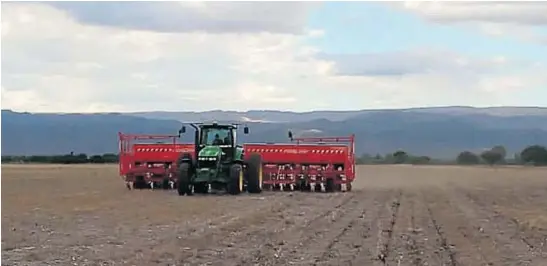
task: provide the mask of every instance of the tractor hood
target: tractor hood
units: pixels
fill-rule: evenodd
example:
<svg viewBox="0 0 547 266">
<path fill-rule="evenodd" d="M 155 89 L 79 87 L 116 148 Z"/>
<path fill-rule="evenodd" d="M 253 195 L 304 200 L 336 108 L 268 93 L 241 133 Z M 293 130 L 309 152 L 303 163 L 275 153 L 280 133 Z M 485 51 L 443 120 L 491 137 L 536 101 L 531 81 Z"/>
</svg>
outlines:
<svg viewBox="0 0 547 266">
<path fill-rule="evenodd" d="M 200 150 L 198 156 L 201 157 L 205 157 L 203 156 L 210 157 L 215 157 L 219 155 L 222 151 L 220 147 L 216 146 L 206 146 Z"/>
</svg>

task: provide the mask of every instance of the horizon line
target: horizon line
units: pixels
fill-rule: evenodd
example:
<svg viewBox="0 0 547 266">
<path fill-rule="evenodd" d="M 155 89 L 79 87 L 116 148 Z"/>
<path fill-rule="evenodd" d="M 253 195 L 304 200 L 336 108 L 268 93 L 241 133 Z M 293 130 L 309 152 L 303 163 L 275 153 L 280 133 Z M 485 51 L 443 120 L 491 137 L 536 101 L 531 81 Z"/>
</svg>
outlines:
<svg viewBox="0 0 547 266">
<path fill-rule="evenodd" d="M 92 112 L 38 112 L 22 111 L 10 109 L 1 109 L 2 112 L 7 111 L 19 113 L 42 114 L 124 114 L 147 113 L 195 113 L 218 112 L 235 112 L 239 113 L 256 112 L 274 112 L 295 113 L 300 114 L 318 112 L 351 112 L 374 111 L 404 111 L 426 109 L 444 109 L 455 108 L 478 109 L 488 109 L 511 108 L 524 108 L 547 109 L 547 106 L 530 106 L 522 105 L 518 106 L 504 105 L 480 106 L 462 105 L 447 105 L 445 106 L 432 106 L 397 108 L 360 109 L 336 110 L 322 109 L 306 111 L 279 110 L 271 109 L 259 109 L 237 110 L 230 110 L 214 109 L 199 111 L 182 110 L 174 111 L 157 110 L 127 111 L 114 111 Z"/>
</svg>

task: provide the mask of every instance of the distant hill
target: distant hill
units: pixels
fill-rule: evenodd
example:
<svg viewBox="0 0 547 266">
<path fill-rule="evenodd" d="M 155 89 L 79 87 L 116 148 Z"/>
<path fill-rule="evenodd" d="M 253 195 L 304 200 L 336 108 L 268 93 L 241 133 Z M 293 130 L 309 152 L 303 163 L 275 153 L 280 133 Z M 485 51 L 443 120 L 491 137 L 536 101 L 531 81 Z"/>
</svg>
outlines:
<svg viewBox="0 0 547 266">
<path fill-rule="evenodd" d="M 547 108 L 539 107 L 496 107 L 480 108 L 456 106 L 450 107 L 416 108 L 392 110 L 367 110 L 345 111 L 322 111 L 300 112 L 279 111 L 265 110 L 254 110 L 243 112 L 217 110 L 202 112 L 167 112 L 163 111 L 126 113 L 128 115 L 156 119 L 162 119 L 184 121 L 191 121 L 216 120 L 221 121 L 264 122 L 279 123 L 308 121 L 318 119 L 327 119 L 333 121 L 341 121 L 358 116 L 367 115 L 393 111 L 399 113 L 403 112 L 440 114 L 460 116 L 461 115 L 485 115 L 509 117 L 514 116 L 547 116 Z"/>
<path fill-rule="evenodd" d="M 489 108 L 448 107 L 444 108 L 425 108 L 398 110 L 323 111 L 302 113 L 273 111 L 228 112 L 222 111 L 200 112 L 155 112 L 120 114 L 42 114 L 20 113 L 2 109 L 2 154 L 18 155 L 31 154 L 52 154 L 67 153 L 71 151 L 91 154 L 113 152 L 117 151 L 117 131 L 129 133 L 175 134 L 180 127 L 180 121 L 246 121 L 251 129 L 251 135 L 238 134 L 243 142 L 287 142 L 287 130 L 292 129 L 296 134 L 315 135 L 341 135 L 356 134 L 357 139 L 356 148 L 358 153 L 381 154 L 390 153 L 397 149 L 403 149 L 412 153 L 442 158 L 453 158 L 462 150 L 478 151 L 500 144 L 505 145 L 510 154 L 518 152 L 527 145 L 534 144 L 547 145 L 547 108 L 509 107 Z M 191 142 L 191 134 L 187 133 L 181 140 Z"/>
</svg>

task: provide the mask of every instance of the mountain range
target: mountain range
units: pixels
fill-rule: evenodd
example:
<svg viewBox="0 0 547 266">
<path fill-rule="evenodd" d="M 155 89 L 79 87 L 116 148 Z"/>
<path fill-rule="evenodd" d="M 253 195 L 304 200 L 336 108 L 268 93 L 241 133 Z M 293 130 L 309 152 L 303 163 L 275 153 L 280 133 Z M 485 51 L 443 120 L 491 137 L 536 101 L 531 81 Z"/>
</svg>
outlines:
<svg viewBox="0 0 547 266">
<path fill-rule="evenodd" d="M 485 108 L 463 107 L 435 107 L 388 110 L 327 111 L 294 112 L 263 110 L 254 110 L 243 112 L 217 110 L 204 112 L 171 112 L 155 111 L 149 112 L 81 114 L 75 113 L 24 113 L 7 110 L 2 110 L 2 155 L 61 154 L 71 152 L 93 154 L 116 152 L 118 148 L 118 132 L 131 133 L 176 134 L 182 122 L 200 122 L 209 121 L 246 123 L 252 131 L 249 135 L 238 134 L 241 142 L 288 142 L 287 131 L 292 130 L 296 135 L 339 136 L 356 134 L 356 153 L 385 154 L 401 149 L 413 154 L 442 158 L 454 158 L 459 152 L 466 150 L 478 152 L 496 145 L 504 145 L 509 154 L 515 153 L 532 144 L 547 145 L 547 107 L 495 107 Z M 191 131 L 182 136 L 181 142 L 192 142 Z"/>
</svg>

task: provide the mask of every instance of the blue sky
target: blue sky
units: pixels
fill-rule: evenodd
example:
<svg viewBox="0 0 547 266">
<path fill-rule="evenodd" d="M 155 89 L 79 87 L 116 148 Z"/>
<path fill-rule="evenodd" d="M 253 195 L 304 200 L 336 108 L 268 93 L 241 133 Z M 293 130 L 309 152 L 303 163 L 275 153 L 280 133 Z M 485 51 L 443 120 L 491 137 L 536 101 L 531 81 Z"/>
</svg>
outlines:
<svg viewBox="0 0 547 266">
<path fill-rule="evenodd" d="M 456 25 L 430 23 L 418 15 L 391 7 L 382 3 L 366 2 L 328 2 L 310 14 L 308 23 L 309 27 L 323 29 L 327 34 L 325 38 L 310 40 L 310 44 L 317 46 L 327 53 L 368 53 L 398 51 L 424 47 L 433 47 L 458 51 L 473 56 L 496 56 L 501 54 L 511 57 L 517 57 L 532 60 L 540 59 L 547 60 L 547 46 L 538 44 L 521 42 L 510 37 L 493 38 L 476 31 Z M 543 33 L 547 36 L 547 28 L 542 28 Z"/>
<path fill-rule="evenodd" d="M 305 111 L 322 109 L 343 110 L 459 105 L 480 106 L 547 106 L 547 2 L 472 3 L 468 2 L 238 2 L 9 2 L 2 5 L 2 108 L 35 112 L 86 112 L 107 111 L 182 110 L 199 111 L 215 109 L 235 110 L 266 109 Z"/>
</svg>

